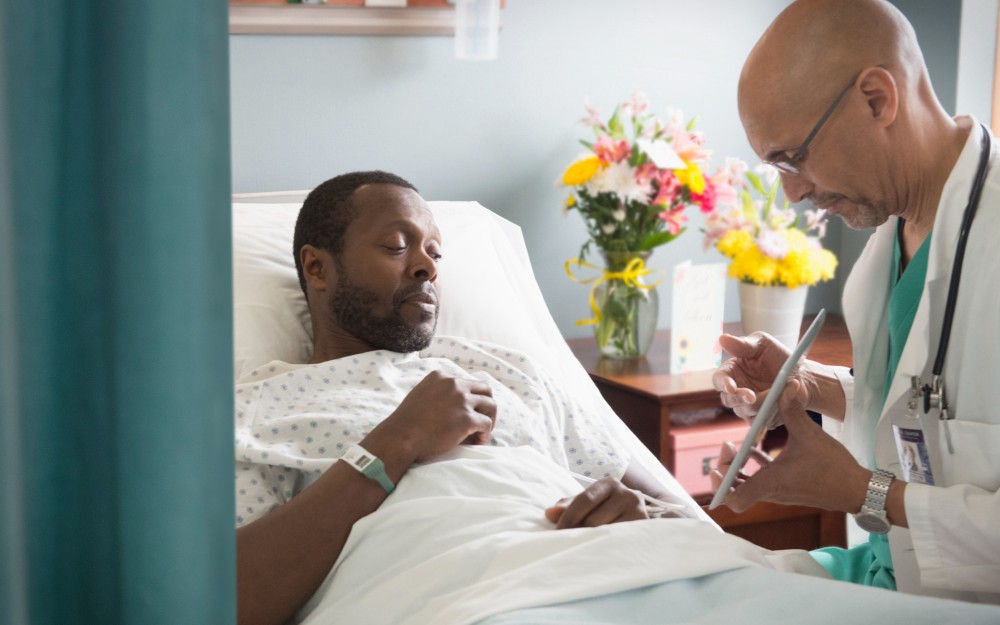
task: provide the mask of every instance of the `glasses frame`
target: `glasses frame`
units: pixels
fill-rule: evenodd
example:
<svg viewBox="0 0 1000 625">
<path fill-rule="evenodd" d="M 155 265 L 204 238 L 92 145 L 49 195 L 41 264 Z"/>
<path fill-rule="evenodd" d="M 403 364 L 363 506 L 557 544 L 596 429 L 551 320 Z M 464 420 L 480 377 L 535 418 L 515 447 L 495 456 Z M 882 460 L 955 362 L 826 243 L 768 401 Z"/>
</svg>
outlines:
<svg viewBox="0 0 1000 625">
<path fill-rule="evenodd" d="M 764 160 L 765 163 L 774 167 L 784 173 L 792 175 L 799 175 L 802 169 L 801 165 L 808 153 L 808 148 L 810 144 L 837 108 L 842 99 L 858 80 L 859 75 L 854 78 L 841 90 L 803 142 L 794 152 L 791 157 L 772 160 Z"/>
</svg>

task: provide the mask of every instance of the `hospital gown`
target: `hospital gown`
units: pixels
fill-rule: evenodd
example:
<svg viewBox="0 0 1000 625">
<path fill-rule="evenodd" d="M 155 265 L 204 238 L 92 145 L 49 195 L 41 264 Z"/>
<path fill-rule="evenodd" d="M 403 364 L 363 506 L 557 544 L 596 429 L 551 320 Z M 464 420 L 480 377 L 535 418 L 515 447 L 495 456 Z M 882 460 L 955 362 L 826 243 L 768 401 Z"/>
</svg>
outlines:
<svg viewBox="0 0 1000 625">
<path fill-rule="evenodd" d="M 351 444 L 359 442 L 381 421 L 391 414 L 409 391 L 430 372 L 435 370 L 459 377 L 473 377 L 489 383 L 499 410 L 489 444 L 502 447 L 528 446 L 572 472 L 591 478 L 623 476 L 628 463 L 627 453 L 602 424 L 599 416 L 566 396 L 553 380 L 522 353 L 495 345 L 458 338 L 438 337 L 423 352 L 406 354 L 380 350 L 311 365 L 274 362 L 254 370 L 236 386 L 236 454 L 237 526 L 247 524 L 292 498 L 335 462 Z"/>
</svg>

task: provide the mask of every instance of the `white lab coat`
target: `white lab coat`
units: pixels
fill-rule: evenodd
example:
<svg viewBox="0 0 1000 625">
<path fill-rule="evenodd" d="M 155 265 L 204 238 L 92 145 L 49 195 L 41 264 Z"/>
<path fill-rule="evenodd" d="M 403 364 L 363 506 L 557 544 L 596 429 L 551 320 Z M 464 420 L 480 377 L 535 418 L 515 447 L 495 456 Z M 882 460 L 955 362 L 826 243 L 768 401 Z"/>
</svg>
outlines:
<svg viewBox="0 0 1000 625">
<path fill-rule="evenodd" d="M 948 424 L 956 453 L 949 455 L 941 422 L 934 410 L 922 419 L 933 448 L 940 449 L 935 475 L 937 486 L 909 484 L 904 497 L 909 529 L 894 527 L 889 535 L 898 587 L 901 591 L 1000 604 L 1000 398 L 1000 166 L 995 138 L 990 172 L 968 240 L 944 374 L 953 420 Z M 843 441 L 862 464 L 870 467 L 874 458 L 877 466 L 901 474 L 891 426 L 893 411 L 905 411 L 913 374 L 929 379 L 937 349 L 960 224 L 978 164 L 982 135 L 978 122 L 974 122 L 968 140 L 943 189 L 933 230 L 924 290 L 883 411 L 879 414 L 887 368 L 888 336 L 887 315 L 893 239 L 898 226 L 895 216 L 872 234 L 845 286 L 843 309 L 853 346 L 854 378 L 839 371 L 848 406 L 842 433 Z"/>
</svg>

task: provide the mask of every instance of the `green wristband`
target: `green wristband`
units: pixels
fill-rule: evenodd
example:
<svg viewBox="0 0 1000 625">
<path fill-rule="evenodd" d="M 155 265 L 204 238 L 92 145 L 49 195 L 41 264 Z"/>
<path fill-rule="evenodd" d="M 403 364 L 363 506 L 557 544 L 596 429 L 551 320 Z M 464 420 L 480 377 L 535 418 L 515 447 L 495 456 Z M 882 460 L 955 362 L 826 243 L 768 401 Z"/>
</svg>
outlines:
<svg viewBox="0 0 1000 625">
<path fill-rule="evenodd" d="M 366 477 L 375 481 L 389 494 L 394 491 L 395 486 L 386 474 L 384 464 L 381 459 L 369 452 L 359 445 L 352 445 L 344 454 L 341 458 L 357 471 Z"/>
</svg>

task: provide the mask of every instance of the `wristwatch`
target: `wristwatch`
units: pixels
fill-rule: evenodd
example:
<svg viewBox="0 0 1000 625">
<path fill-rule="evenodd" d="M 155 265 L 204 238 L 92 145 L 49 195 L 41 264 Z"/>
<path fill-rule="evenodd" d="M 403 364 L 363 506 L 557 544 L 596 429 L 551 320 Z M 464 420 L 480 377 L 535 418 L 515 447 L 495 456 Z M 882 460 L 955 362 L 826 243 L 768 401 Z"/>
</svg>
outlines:
<svg viewBox="0 0 1000 625">
<path fill-rule="evenodd" d="M 351 445 L 346 451 L 340 459 L 344 461 L 364 476 L 379 483 L 387 494 L 391 494 L 395 488 L 395 486 L 386 474 L 383 462 L 377 457 L 359 445 Z"/>
<path fill-rule="evenodd" d="M 886 534 L 891 527 L 886 515 L 885 506 L 890 485 L 894 478 L 893 473 L 882 469 L 876 469 L 873 474 L 868 486 L 866 499 L 859 513 L 854 516 L 856 523 L 863 529 L 873 534 Z"/>
</svg>

